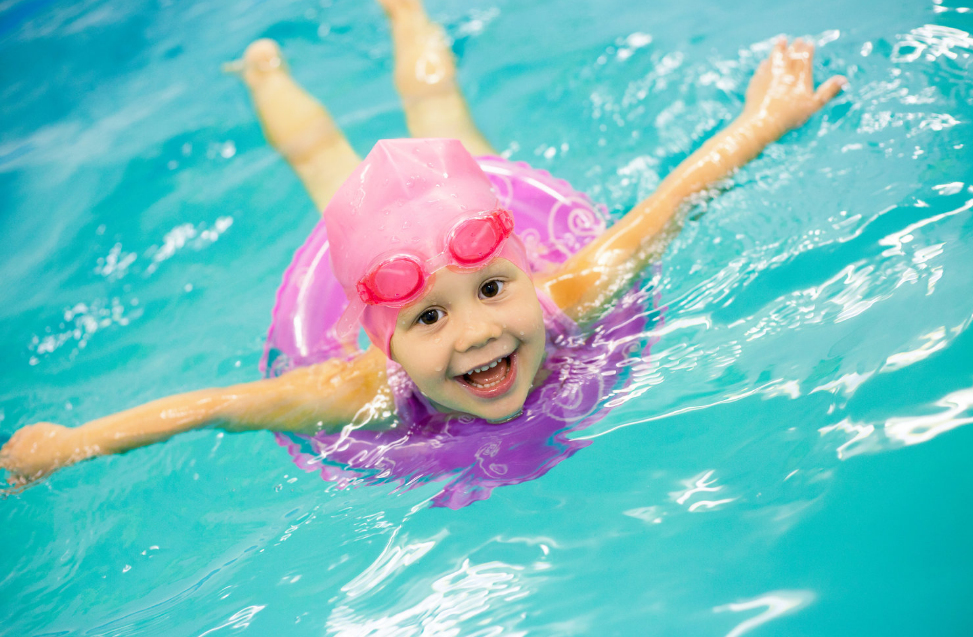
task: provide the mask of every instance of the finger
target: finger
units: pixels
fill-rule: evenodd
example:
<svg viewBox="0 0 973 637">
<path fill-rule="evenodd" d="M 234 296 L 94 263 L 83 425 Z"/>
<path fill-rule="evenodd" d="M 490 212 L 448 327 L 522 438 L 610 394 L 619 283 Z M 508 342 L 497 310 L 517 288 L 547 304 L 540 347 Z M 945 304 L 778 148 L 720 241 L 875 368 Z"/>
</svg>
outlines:
<svg viewBox="0 0 973 637">
<path fill-rule="evenodd" d="M 795 78 L 796 85 L 800 86 L 810 94 L 814 92 L 813 77 L 811 60 L 813 53 L 813 45 L 798 37 L 793 43 L 788 53 L 788 70 Z"/>
<path fill-rule="evenodd" d="M 801 39 L 796 39 L 791 48 L 793 57 L 810 65 L 813 59 L 814 46 L 811 44 Z"/>
<path fill-rule="evenodd" d="M 753 78 L 756 79 L 761 77 L 767 75 L 768 72 L 771 65 L 771 59 L 764 59 L 758 66 L 758 67 L 754 73 Z"/>
<path fill-rule="evenodd" d="M 771 65 L 774 70 L 783 70 L 785 67 L 787 44 L 786 38 L 782 37 L 776 41 L 770 57 Z"/>
<path fill-rule="evenodd" d="M 813 43 L 809 42 L 802 42 L 801 51 L 806 54 L 809 65 L 813 65 L 813 60 L 815 51 L 815 47 Z"/>
<path fill-rule="evenodd" d="M 805 71 L 802 78 L 804 86 L 808 93 L 814 92 L 813 69 L 813 60 L 815 48 L 813 44 L 809 42 L 801 42 L 800 51 L 805 61 Z"/>
<path fill-rule="evenodd" d="M 771 63 L 770 59 L 764 59 L 758 66 L 758 67 L 754 73 L 751 82 L 751 87 L 756 82 L 758 82 L 768 75 Z"/>
<path fill-rule="evenodd" d="M 764 90 L 768 81 L 768 77 L 770 73 L 770 59 L 761 62 L 750 81 L 747 89 L 745 98 L 748 102 L 756 98 L 756 96 Z"/>
<path fill-rule="evenodd" d="M 7 477 L 7 488 L 0 489 L 0 500 L 7 496 L 17 495 L 25 490 L 29 483 L 29 480 L 22 476 L 14 473 Z"/>
<path fill-rule="evenodd" d="M 831 78 L 824 82 L 816 91 L 814 97 L 819 106 L 822 106 L 832 99 L 848 85 L 848 80 L 843 76 L 838 75 Z"/>
<path fill-rule="evenodd" d="M 801 38 L 796 38 L 787 50 L 787 55 L 789 67 L 796 72 L 802 66 L 803 66 L 808 57 L 805 43 Z"/>
</svg>

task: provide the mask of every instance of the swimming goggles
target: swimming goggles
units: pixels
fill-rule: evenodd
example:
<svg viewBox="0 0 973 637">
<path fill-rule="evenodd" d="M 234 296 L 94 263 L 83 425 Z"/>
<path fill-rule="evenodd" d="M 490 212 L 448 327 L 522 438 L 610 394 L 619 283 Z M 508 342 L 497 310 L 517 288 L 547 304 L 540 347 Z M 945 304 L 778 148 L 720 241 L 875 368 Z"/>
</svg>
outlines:
<svg viewBox="0 0 973 637">
<path fill-rule="evenodd" d="M 446 235 L 444 251 L 424 261 L 408 254 L 398 254 L 386 258 L 372 267 L 357 283 L 356 287 L 360 300 L 367 305 L 382 305 L 394 308 L 401 308 L 421 297 L 427 285 L 431 274 L 442 267 L 453 266 L 462 269 L 476 269 L 484 265 L 501 252 L 505 242 L 513 232 L 514 220 L 509 211 L 499 208 L 481 215 L 461 221 Z"/>
</svg>

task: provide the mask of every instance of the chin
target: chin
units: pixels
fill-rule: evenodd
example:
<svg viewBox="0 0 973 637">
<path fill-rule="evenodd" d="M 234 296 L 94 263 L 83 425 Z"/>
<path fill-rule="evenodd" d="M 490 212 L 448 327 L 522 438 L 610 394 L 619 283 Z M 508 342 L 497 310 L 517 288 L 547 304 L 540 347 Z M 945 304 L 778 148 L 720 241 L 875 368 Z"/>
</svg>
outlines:
<svg viewBox="0 0 973 637">
<path fill-rule="evenodd" d="M 523 392 L 521 396 L 519 391 L 517 396 L 509 395 L 490 404 L 491 401 L 477 401 L 471 404 L 468 400 L 452 400 L 446 399 L 439 401 L 427 394 L 427 397 L 439 411 L 467 414 L 494 424 L 504 423 L 522 415 L 523 407 L 527 397 L 527 392 Z"/>
<path fill-rule="evenodd" d="M 517 377 L 505 393 L 496 397 L 488 398 L 480 398 L 472 401 L 464 400 L 462 406 L 457 406 L 459 411 L 465 412 L 493 423 L 503 423 L 522 415 L 524 405 L 532 387 L 534 377 L 541 362 L 527 361 L 525 366 L 524 357 L 518 351 L 510 357 L 516 360 L 513 366 L 516 370 Z"/>
<path fill-rule="evenodd" d="M 508 422 L 517 418 L 522 415 L 523 411 L 523 403 L 516 411 L 515 411 L 505 416 L 498 418 L 483 416 L 484 420 L 491 424 L 502 424 Z"/>
<path fill-rule="evenodd" d="M 513 405 L 507 404 L 503 408 L 483 409 L 481 413 L 474 413 L 472 414 L 487 421 L 492 424 L 498 424 L 510 421 L 520 416 L 523 412 L 523 407 L 526 400 L 526 394 L 521 400 L 513 401 Z"/>
</svg>

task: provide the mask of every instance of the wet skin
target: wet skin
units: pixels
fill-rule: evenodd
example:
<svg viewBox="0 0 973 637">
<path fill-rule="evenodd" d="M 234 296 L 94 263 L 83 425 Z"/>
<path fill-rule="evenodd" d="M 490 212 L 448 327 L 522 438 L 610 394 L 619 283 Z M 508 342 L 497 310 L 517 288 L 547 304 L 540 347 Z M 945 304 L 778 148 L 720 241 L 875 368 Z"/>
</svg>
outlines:
<svg viewBox="0 0 973 637">
<path fill-rule="evenodd" d="M 483 268 L 472 272 L 444 268 L 435 273 L 425 295 L 418 301 L 400 311 L 391 342 L 392 358 L 401 365 L 423 394 L 441 411 L 465 413 L 500 423 L 520 413 L 544 357 L 546 337 L 542 310 L 532 282 L 527 275 L 507 260 L 498 258 Z"/>
</svg>

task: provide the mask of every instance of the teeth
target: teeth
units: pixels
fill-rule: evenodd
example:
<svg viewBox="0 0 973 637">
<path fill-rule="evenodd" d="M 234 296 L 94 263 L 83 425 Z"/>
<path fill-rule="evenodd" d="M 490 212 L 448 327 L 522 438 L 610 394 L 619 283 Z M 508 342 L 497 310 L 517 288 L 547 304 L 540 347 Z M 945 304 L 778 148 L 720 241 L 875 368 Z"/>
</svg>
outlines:
<svg viewBox="0 0 973 637">
<path fill-rule="evenodd" d="M 478 388 L 489 388 L 498 385 L 498 384 L 503 381 L 500 381 L 499 380 L 494 382 L 486 384 L 481 384 L 473 382 L 471 384 Z"/>
<path fill-rule="evenodd" d="M 489 364 L 482 367 L 475 368 L 467 373 L 473 373 L 482 372 L 495 367 L 499 364 L 499 362 L 506 357 L 501 357 Z"/>
</svg>

